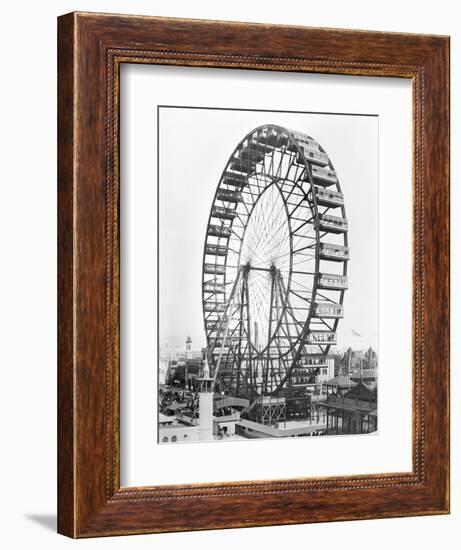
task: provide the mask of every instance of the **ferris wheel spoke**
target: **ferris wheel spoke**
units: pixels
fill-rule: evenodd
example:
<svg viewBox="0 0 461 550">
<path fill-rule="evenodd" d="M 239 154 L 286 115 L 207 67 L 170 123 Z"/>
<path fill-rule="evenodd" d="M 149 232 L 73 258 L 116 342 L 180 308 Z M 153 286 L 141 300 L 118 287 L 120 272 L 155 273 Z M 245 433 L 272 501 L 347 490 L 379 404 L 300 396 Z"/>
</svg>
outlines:
<svg viewBox="0 0 461 550">
<path fill-rule="evenodd" d="M 285 251 L 284 253 L 274 257 L 274 261 L 279 261 L 284 258 L 289 257 L 290 257 L 292 253 L 289 251 Z"/>
<path fill-rule="evenodd" d="M 285 205 L 281 204 L 279 208 L 279 210 L 277 214 L 281 221 L 282 222 L 278 225 L 274 227 L 276 228 L 272 231 L 272 235 L 275 235 L 284 227 L 288 225 L 288 219 L 286 218 L 285 209 Z"/>
<path fill-rule="evenodd" d="M 251 246 L 246 240 L 245 245 L 245 247 L 250 251 L 252 256 L 257 259 L 263 264 L 264 264 L 264 259 L 257 250 L 258 249 L 253 246 Z"/>
<path fill-rule="evenodd" d="M 283 145 L 281 149 L 281 150 L 278 151 L 277 158 L 277 165 L 275 173 L 275 177 L 278 178 L 280 178 L 282 167 L 284 155 L 283 150 Z"/>
<path fill-rule="evenodd" d="M 302 223 L 297 227 L 293 229 L 293 233 L 295 234 L 299 232 L 302 228 L 311 223 L 312 223 L 313 219 L 312 217 Z"/>
<path fill-rule="evenodd" d="M 296 291 L 292 289 L 290 289 L 289 292 L 297 297 L 302 300 L 310 304 L 312 300 L 309 299 L 305 297 L 298 293 L 302 291 Z"/>
<path fill-rule="evenodd" d="M 273 247 L 273 261 L 277 260 L 276 259 L 284 257 L 283 251 L 286 246 L 286 241 L 290 242 L 290 229 L 287 224 L 286 231 L 280 234 L 277 241 Z M 292 245 L 290 243 L 290 250 Z"/>
<path fill-rule="evenodd" d="M 249 290 L 250 295 L 248 307 L 253 309 L 254 317 L 253 315 L 255 321 L 261 319 L 267 321 L 269 318 L 264 308 L 263 304 L 266 297 L 264 293 L 260 284 L 253 284 Z"/>
<path fill-rule="evenodd" d="M 306 240 L 309 240 L 313 242 L 313 243 L 317 243 L 317 239 L 315 234 L 311 234 L 310 227 L 308 231 L 306 234 L 298 235 L 293 239 L 293 248 L 295 251 L 297 246 L 298 246 Z"/>
<path fill-rule="evenodd" d="M 280 245 L 280 242 L 286 241 L 289 237 L 290 231 L 290 225 L 287 218 L 286 219 L 286 214 L 284 210 L 282 210 L 275 221 L 277 222 L 276 229 L 272 232 L 272 237 L 274 240 L 277 239 L 277 244 Z"/>
<path fill-rule="evenodd" d="M 235 213 L 237 218 L 238 218 L 244 228 L 247 224 L 247 220 L 242 219 L 242 218 L 239 212 L 235 208 Z"/>
<path fill-rule="evenodd" d="M 289 177 L 290 172 L 295 162 L 296 157 L 296 153 L 289 152 L 286 148 L 285 151 L 286 156 L 288 156 L 287 167 L 284 174 L 284 179 L 288 179 Z"/>
<path fill-rule="evenodd" d="M 325 326 L 328 330 L 333 330 L 334 321 L 333 323 L 328 323 L 328 320 L 322 318 L 318 324 L 321 325 Z"/>
<path fill-rule="evenodd" d="M 254 225 L 255 230 L 259 227 L 259 234 L 258 239 L 255 245 L 256 249 L 260 244 L 261 240 L 265 241 L 267 236 L 268 226 L 268 221 L 266 218 L 266 214 L 267 210 L 272 210 L 261 207 L 258 210 L 258 216 Z M 271 198 L 269 194 L 269 201 Z"/>
<path fill-rule="evenodd" d="M 256 318 L 260 318 L 264 313 L 262 310 L 262 306 L 263 302 L 264 294 L 262 291 L 261 283 L 253 282 L 249 285 L 248 289 L 249 293 L 248 307 L 252 309 L 256 316 L 253 316 L 253 320 L 256 320 Z"/>
<path fill-rule="evenodd" d="M 290 300 L 288 295 L 286 299 L 287 303 L 287 307 L 285 309 L 286 328 L 288 333 L 291 346 L 289 351 L 293 354 L 296 343 L 297 342 L 293 343 L 290 333 L 290 325 L 288 321 L 288 315 L 290 315 L 294 323 L 291 326 L 295 326 L 294 327 L 296 334 L 296 341 L 300 339 L 302 332 L 303 328 L 302 324 L 298 321 L 293 312 L 291 306 Z M 280 287 L 284 292 L 285 288 L 283 279 L 280 275 L 279 282 Z M 304 343 L 302 342 L 301 344 L 304 350 Z"/>
<path fill-rule="evenodd" d="M 287 149 L 288 144 L 288 140 L 287 140 L 281 151 L 281 155 L 279 167 L 277 177 L 282 178 L 282 172 L 285 178 L 287 176 L 292 162 L 293 157 L 291 153 Z M 286 165 L 286 168 L 283 166 Z"/>
<path fill-rule="evenodd" d="M 292 277 L 291 283 L 292 285 L 296 285 L 301 287 L 305 290 L 311 292 L 312 292 L 312 287 L 309 287 L 304 284 L 298 280 L 301 278 Z"/>
<path fill-rule="evenodd" d="M 231 229 L 231 233 L 233 233 L 238 240 L 239 238 L 240 242 L 243 238 L 243 235 L 239 235 L 232 226 Z"/>
<path fill-rule="evenodd" d="M 266 172 L 266 167 L 264 166 L 265 175 L 269 175 L 273 180 L 273 175 L 274 157 L 275 151 L 273 151 L 269 158 L 269 166 L 267 171 Z"/>
<path fill-rule="evenodd" d="M 269 224 L 265 223 L 263 225 L 263 231 L 262 231 L 257 243 L 256 242 L 256 246 L 259 246 L 260 243 L 262 238 L 264 237 L 264 243 L 266 243 L 267 239 L 267 234 L 268 228 L 267 230 L 268 225 Z M 275 236 L 275 232 L 272 231 L 271 234 L 272 237 Z M 279 232 L 282 227 L 283 227 L 283 223 L 278 229 Z"/>
<path fill-rule="evenodd" d="M 299 249 L 293 250 L 293 254 L 297 254 L 304 251 L 305 250 L 312 249 L 316 247 L 316 243 L 315 242 L 311 244 L 303 247 Z"/>
<path fill-rule="evenodd" d="M 330 297 L 323 294 L 318 291 L 317 290 L 317 295 L 321 298 L 328 302 L 330 302 L 334 304 L 337 304 L 337 301 L 331 298 Z"/>
<path fill-rule="evenodd" d="M 315 259 L 315 255 L 312 255 L 300 254 L 300 259 L 297 259 L 297 261 L 293 261 L 293 267 L 306 264 L 311 265 Z"/>
</svg>

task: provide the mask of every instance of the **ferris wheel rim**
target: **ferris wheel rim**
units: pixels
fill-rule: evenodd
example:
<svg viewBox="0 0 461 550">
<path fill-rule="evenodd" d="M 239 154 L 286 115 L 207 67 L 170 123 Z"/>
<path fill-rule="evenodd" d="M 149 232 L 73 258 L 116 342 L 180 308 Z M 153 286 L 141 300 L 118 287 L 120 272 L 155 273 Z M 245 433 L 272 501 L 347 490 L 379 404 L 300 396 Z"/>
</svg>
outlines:
<svg viewBox="0 0 461 550">
<path fill-rule="evenodd" d="M 265 124 L 253 129 L 239 142 L 230 156 L 222 173 L 212 201 L 212 209 L 209 216 L 205 241 L 205 246 L 209 235 L 209 228 L 211 223 L 213 207 L 218 199 L 218 193 L 226 174 L 229 170 L 238 153 L 242 151 L 245 143 L 253 136 L 265 130 L 276 130 L 286 137 L 290 144 L 296 146 L 298 156 L 303 160 L 311 195 L 309 207 L 314 210 L 314 218 L 318 219 L 318 207 L 310 165 L 292 130 L 273 124 Z M 320 249 L 320 231 L 317 225 L 314 232 L 316 237 L 315 256 L 315 274 L 310 303 L 302 331 L 296 338 L 289 349 L 279 356 L 281 358 L 288 355 L 297 348 L 296 356 L 299 356 L 302 351 L 306 334 L 309 328 L 318 293 L 318 282 L 320 271 L 319 247 Z M 262 190 L 253 204 L 247 218 L 244 233 L 245 235 L 253 211 L 261 197 L 273 184 L 283 197 L 278 182 L 284 178 L 274 179 Z M 266 345 L 258 353 L 262 356 L 274 340 L 283 320 L 283 313 L 278 319 L 273 333 L 269 334 Z M 293 360 L 291 366 L 287 369 L 273 393 L 275 393 L 282 387 L 292 371 L 295 360 Z M 290 266 L 289 271 L 290 283 L 287 287 L 286 294 L 288 294 L 293 271 L 293 257 L 290 253 Z M 344 291 L 340 291 L 338 303 L 342 305 L 344 298 Z M 244 238 L 244 234 L 240 243 L 238 258 L 240 260 Z M 332 331 L 336 332 L 339 318 L 332 323 Z M 343 275 L 347 275 L 347 262 L 343 263 Z M 228 254 L 224 261 L 225 271 L 227 275 Z M 207 321 L 204 315 L 205 329 L 208 341 Z M 204 248 L 203 264 L 205 267 L 206 248 Z M 331 161 L 328 157 L 328 166 L 334 171 Z M 345 219 L 344 205 L 340 208 Z M 287 218 L 289 225 L 291 220 L 287 210 Z M 348 242 L 346 233 L 344 240 L 346 247 Z M 335 187 L 340 190 L 339 179 Z M 298 182 L 292 183 L 302 189 Z M 290 224 L 290 239 L 293 235 Z M 257 351 L 252 341 L 253 351 Z M 331 347 L 327 344 L 326 351 Z M 292 252 L 292 242 L 289 250 Z M 251 176 L 247 175 L 247 181 Z M 286 310 L 286 303 L 283 309 Z M 307 196 L 302 200 L 307 200 Z M 232 353 L 236 356 L 232 348 Z"/>
</svg>

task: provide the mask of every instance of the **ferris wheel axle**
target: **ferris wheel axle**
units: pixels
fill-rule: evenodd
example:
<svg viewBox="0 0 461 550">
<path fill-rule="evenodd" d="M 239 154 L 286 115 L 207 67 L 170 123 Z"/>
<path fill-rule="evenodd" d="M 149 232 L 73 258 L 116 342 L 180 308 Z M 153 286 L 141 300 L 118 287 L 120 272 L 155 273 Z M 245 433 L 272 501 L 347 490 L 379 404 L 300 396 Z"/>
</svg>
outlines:
<svg viewBox="0 0 461 550">
<path fill-rule="evenodd" d="M 261 267 L 253 266 L 248 262 L 248 263 L 241 267 L 244 272 L 247 273 L 251 271 L 257 271 L 268 272 L 272 274 L 274 274 L 279 271 L 273 264 L 270 268 L 265 268 Z"/>
</svg>

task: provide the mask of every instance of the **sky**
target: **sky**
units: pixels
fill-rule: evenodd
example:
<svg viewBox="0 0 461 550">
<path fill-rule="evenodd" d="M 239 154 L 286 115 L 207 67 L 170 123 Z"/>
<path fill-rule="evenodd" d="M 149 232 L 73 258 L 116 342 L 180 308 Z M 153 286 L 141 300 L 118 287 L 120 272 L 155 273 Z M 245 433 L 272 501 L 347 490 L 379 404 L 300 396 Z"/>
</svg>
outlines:
<svg viewBox="0 0 461 550">
<path fill-rule="evenodd" d="M 349 242 L 351 258 L 348 267 L 349 286 L 344 299 L 345 313 L 337 328 L 337 346 L 340 350 L 351 345 L 354 349 L 378 348 L 378 146 L 379 120 L 377 116 L 358 116 L 327 114 L 267 112 L 161 107 L 159 114 L 159 346 L 183 347 L 187 335 L 192 337 L 194 350 L 205 346 L 201 294 L 203 248 L 212 200 L 222 172 L 235 147 L 244 136 L 254 128 L 263 124 L 276 124 L 306 133 L 318 141 L 328 154 L 337 172 L 344 195 L 349 228 Z"/>
</svg>

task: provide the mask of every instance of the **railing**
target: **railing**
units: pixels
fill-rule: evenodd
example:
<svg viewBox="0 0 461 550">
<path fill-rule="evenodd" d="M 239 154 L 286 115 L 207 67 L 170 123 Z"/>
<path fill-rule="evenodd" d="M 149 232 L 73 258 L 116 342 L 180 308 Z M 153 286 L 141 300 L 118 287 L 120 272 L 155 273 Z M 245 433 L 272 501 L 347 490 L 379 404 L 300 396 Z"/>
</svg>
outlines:
<svg viewBox="0 0 461 550">
<path fill-rule="evenodd" d="M 232 220 L 236 217 L 236 213 L 234 209 L 227 208 L 216 206 L 214 206 L 212 210 L 212 217 L 218 218 L 221 219 L 227 219 Z"/>
<path fill-rule="evenodd" d="M 320 248 L 320 254 L 325 257 L 329 257 L 341 259 L 349 259 L 349 248 L 344 246 L 329 244 L 331 243 L 321 243 Z"/>
<path fill-rule="evenodd" d="M 302 149 L 303 147 L 304 154 L 307 159 L 312 161 L 317 162 L 323 165 L 328 165 L 329 161 L 328 155 L 320 151 L 313 149 L 310 147 L 303 146 Z"/>
<path fill-rule="evenodd" d="M 234 158 L 231 162 L 231 166 L 232 170 L 235 170 L 242 173 L 246 173 L 248 174 L 254 170 L 254 168 L 255 162 L 251 162 L 244 159 L 238 158 Z"/>
<path fill-rule="evenodd" d="M 237 203 L 242 201 L 242 194 L 239 192 L 232 191 L 225 189 L 219 189 L 217 195 L 217 199 L 220 200 L 224 201 Z"/>
<path fill-rule="evenodd" d="M 216 293 L 225 293 L 225 286 L 226 285 L 217 283 L 211 282 L 208 282 L 204 283 L 204 290 L 205 292 Z"/>
<path fill-rule="evenodd" d="M 255 163 L 260 162 L 263 158 L 264 160 L 265 153 L 262 151 L 258 150 L 254 150 L 250 148 L 243 149 L 240 154 L 240 159 L 244 162 Z"/>
<path fill-rule="evenodd" d="M 340 206 L 344 204 L 344 197 L 342 193 L 337 191 L 325 189 L 317 186 L 315 188 L 317 199 L 320 203 L 324 203 L 330 205 Z"/>
<path fill-rule="evenodd" d="M 281 134 L 276 131 L 277 130 L 271 129 L 269 131 L 264 138 L 267 144 L 272 146 L 275 147 L 280 147 L 283 145 L 287 142 L 287 137 L 285 134 Z"/>
<path fill-rule="evenodd" d="M 326 358 L 318 358 L 312 359 L 306 359 L 299 364 L 299 368 L 311 368 L 322 367 L 326 367 L 328 366 L 328 362 Z"/>
<path fill-rule="evenodd" d="M 225 274 L 225 266 L 212 263 L 205 263 L 204 268 L 204 272 L 207 274 L 218 274 L 222 275 Z"/>
<path fill-rule="evenodd" d="M 226 304 L 217 302 L 205 302 L 204 305 L 204 310 L 207 312 L 223 312 L 225 309 Z"/>
<path fill-rule="evenodd" d="M 258 135 L 254 135 L 248 140 L 246 144 L 246 148 L 258 153 L 265 154 L 271 147 L 267 147 L 264 142 L 265 137 L 262 133 Z"/>
<path fill-rule="evenodd" d="M 357 398 L 355 399 L 351 398 L 347 398 L 335 395 L 329 395 L 325 403 L 327 406 L 330 402 L 332 404 L 343 405 L 347 407 L 355 408 L 370 411 L 375 410 L 378 404 L 375 402 L 364 401 Z"/>
<path fill-rule="evenodd" d="M 224 338 L 224 346 L 226 347 L 230 344 L 234 345 L 238 345 L 239 341 L 239 337 L 226 337 L 228 338 Z M 220 347 L 223 345 L 223 338 L 218 338 L 212 337 L 208 340 L 211 346 Z"/>
<path fill-rule="evenodd" d="M 294 133 L 295 137 L 299 144 L 302 148 L 305 156 L 310 160 L 317 162 L 323 165 L 327 165 L 329 163 L 329 159 L 328 155 L 324 152 L 320 151 L 319 144 L 312 138 L 304 134 Z"/>
<path fill-rule="evenodd" d="M 309 333 L 307 339 L 308 344 L 336 344 L 336 333 L 327 331 L 314 331 Z"/>
<path fill-rule="evenodd" d="M 230 237 L 231 233 L 231 228 L 226 226 L 210 225 L 209 224 L 208 230 L 208 234 L 212 236 L 225 237 Z"/>
<path fill-rule="evenodd" d="M 337 180 L 337 175 L 335 171 L 327 168 L 323 168 L 314 166 L 312 168 L 312 176 L 315 178 L 327 181 L 333 183 L 337 183 L 338 179 Z"/>
<path fill-rule="evenodd" d="M 321 274 L 319 278 L 319 287 L 323 289 L 347 289 L 348 285 L 348 280 L 346 276 L 342 276 L 333 274 Z"/>
<path fill-rule="evenodd" d="M 228 249 L 226 246 L 210 244 L 206 244 L 205 250 L 206 254 L 213 255 L 223 256 L 227 255 Z"/>
<path fill-rule="evenodd" d="M 318 317 L 322 317 L 339 318 L 343 317 L 344 313 L 344 307 L 340 304 L 325 302 L 327 303 L 317 303 L 315 306 L 315 315 Z"/>
<path fill-rule="evenodd" d="M 322 227 L 340 230 L 341 231 L 346 231 L 348 228 L 348 223 L 347 219 L 340 217 L 330 215 L 326 214 L 320 214 L 319 219 L 319 225 Z"/>
<path fill-rule="evenodd" d="M 225 184 L 230 185 L 237 187 L 243 188 L 245 185 L 247 180 L 247 176 L 241 173 L 231 172 L 227 171 L 225 175 L 224 182 Z"/>
<path fill-rule="evenodd" d="M 310 136 L 306 134 L 296 131 L 292 133 L 294 134 L 294 136 L 298 142 L 302 145 L 307 147 L 314 148 L 317 150 L 319 149 L 319 144 Z"/>
</svg>

